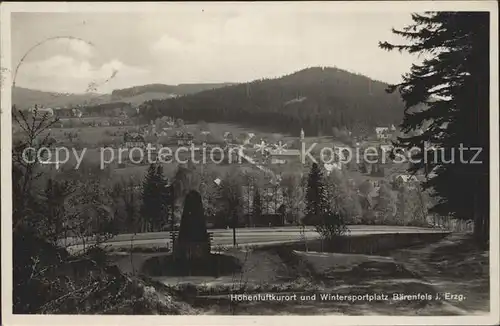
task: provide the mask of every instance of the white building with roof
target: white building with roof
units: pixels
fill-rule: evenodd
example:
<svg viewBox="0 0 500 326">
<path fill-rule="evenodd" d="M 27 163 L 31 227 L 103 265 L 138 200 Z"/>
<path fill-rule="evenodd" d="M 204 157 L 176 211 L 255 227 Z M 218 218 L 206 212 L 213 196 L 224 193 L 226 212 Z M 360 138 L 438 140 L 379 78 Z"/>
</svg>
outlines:
<svg viewBox="0 0 500 326">
<path fill-rule="evenodd" d="M 384 140 L 389 138 L 390 136 L 390 132 L 388 127 L 376 127 L 375 130 L 377 138 L 377 139 Z"/>
<path fill-rule="evenodd" d="M 36 108 L 31 108 L 28 110 L 30 113 L 34 113 L 36 111 L 38 115 L 43 116 L 43 115 L 54 116 L 54 110 L 51 108 L 38 108 L 34 107 Z"/>
</svg>

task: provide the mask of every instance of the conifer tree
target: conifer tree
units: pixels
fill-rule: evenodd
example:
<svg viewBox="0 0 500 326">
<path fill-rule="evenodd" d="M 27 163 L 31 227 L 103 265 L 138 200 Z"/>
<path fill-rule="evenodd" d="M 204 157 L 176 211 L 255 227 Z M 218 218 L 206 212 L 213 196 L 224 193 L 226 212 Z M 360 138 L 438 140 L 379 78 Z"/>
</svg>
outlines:
<svg viewBox="0 0 500 326">
<path fill-rule="evenodd" d="M 318 221 L 325 212 L 327 208 L 327 202 L 325 196 L 325 188 L 323 182 L 323 174 L 320 168 L 317 163 L 313 163 L 311 170 L 309 174 L 306 192 L 306 199 L 305 218 L 308 223 L 314 223 Z"/>
<path fill-rule="evenodd" d="M 141 209 L 141 213 L 147 224 L 147 229 L 158 231 L 166 224 L 168 213 L 168 194 L 167 181 L 163 174 L 163 168 L 159 165 L 151 164 L 149 168 L 143 184 L 142 198 L 143 202 Z"/>
<path fill-rule="evenodd" d="M 426 56 L 422 63 L 413 65 L 409 73 L 403 75 L 403 82 L 389 87 L 388 92 L 399 91 L 405 103 L 405 114 L 401 127 L 406 136 L 399 137 L 395 146 L 424 148 L 425 142 L 442 148 L 448 160 L 455 150 L 454 163 L 444 163 L 442 155 L 438 155 L 436 160 L 423 161 L 423 150 L 416 159 L 420 158 L 420 164 L 413 164 L 411 172 L 422 170 L 428 173 L 432 171 L 436 175 L 425 182 L 424 187 L 433 189 L 439 199 L 431 210 L 441 215 L 449 215 L 461 219 L 474 219 L 475 234 L 479 240 L 487 241 L 489 233 L 489 41 L 489 12 L 430 12 L 412 15 L 413 23 L 402 30 L 393 30 L 394 33 L 408 40 L 408 44 L 396 45 L 385 42 L 380 43 L 381 48 L 389 50 L 397 50 Z M 480 148 L 480 153 L 474 160 L 482 163 L 470 164 L 478 150 L 463 151 L 463 160 L 459 156 L 458 150 L 461 146 L 467 148 Z"/>
</svg>

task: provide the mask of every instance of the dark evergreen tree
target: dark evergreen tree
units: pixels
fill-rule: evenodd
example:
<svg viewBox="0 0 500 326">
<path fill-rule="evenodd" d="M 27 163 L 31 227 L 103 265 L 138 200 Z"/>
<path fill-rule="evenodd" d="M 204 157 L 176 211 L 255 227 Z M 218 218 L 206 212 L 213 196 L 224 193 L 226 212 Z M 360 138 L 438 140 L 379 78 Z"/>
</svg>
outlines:
<svg viewBox="0 0 500 326">
<path fill-rule="evenodd" d="M 385 42 L 379 43 L 381 47 L 388 50 L 396 49 L 414 54 L 426 54 L 427 58 L 420 64 L 414 64 L 409 73 L 403 75 L 403 83 L 389 87 L 389 93 L 398 89 L 406 105 L 404 118 L 401 126 L 404 133 L 412 135 L 399 137 L 395 145 L 409 148 L 414 147 L 424 148 L 425 142 L 444 149 L 445 156 L 438 155 L 436 160 L 423 160 L 423 152 L 413 159 L 420 159 L 420 164 L 414 164 L 411 168 L 411 173 L 421 169 L 427 172 L 434 172 L 436 176 L 428 179 L 424 187 L 433 189 L 439 199 L 431 210 L 437 213 L 463 219 L 474 219 L 475 233 L 478 239 L 487 241 L 489 233 L 489 75 L 490 68 L 489 57 L 489 40 L 490 16 L 488 12 L 432 12 L 412 15 L 413 23 L 402 30 L 393 30 L 394 33 L 409 40 L 408 44 L 396 45 Z M 479 164 L 470 164 L 476 154 L 476 150 L 464 151 L 462 161 L 458 151 L 461 146 L 468 148 L 480 148 L 481 152 L 475 159 Z M 454 163 L 443 162 L 443 156 L 447 161 L 455 151 Z"/>
<path fill-rule="evenodd" d="M 320 220 L 322 215 L 327 211 L 328 203 L 325 196 L 325 188 L 323 182 L 323 174 L 320 168 L 317 163 L 313 163 L 311 170 L 309 174 L 306 192 L 305 220 L 306 224 L 314 224 Z"/>
<path fill-rule="evenodd" d="M 151 164 L 149 168 L 143 184 L 142 201 L 141 213 L 149 231 L 158 231 L 167 224 L 168 212 L 168 183 L 163 174 L 163 169 L 161 165 Z"/>
<path fill-rule="evenodd" d="M 155 215 L 157 215 L 159 210 L 158 205 L 155 180 L 156 174 L 156 168 L 154 164 L 151 164 L 148 169 L 146 176 L 143 183 L 142 196 L 142 200 L 141 213 L 143 216 L 143 220 L 145 224 L 144 228 L 147 232 L 151 230 L 151 225 Z"/>
</svg>

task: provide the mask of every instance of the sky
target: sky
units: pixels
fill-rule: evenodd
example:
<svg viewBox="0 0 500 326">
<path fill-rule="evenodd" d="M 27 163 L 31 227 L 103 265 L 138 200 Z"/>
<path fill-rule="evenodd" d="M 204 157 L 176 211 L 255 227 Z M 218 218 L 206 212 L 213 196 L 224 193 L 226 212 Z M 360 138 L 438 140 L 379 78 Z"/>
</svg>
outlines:
<svg viewBox="0 0 500 326">
<path fill-rule="evenodd" d="M 204 7 L 200 4 L 186 9 L 156 12 L 87 13 L 11 13 L 11 36 L 12 64 L 14 68 L 28 52 L 19 69 L 15 80 L 17 86 L 56 92 L 81 93 L 87 91 L 90 83 L 94 83 L 97 92 L 106 93 L 114 89 L 154 83 L 172 84 L 191 83 L 245 82 L 257 79 L 279 77 L 308 67 L 319 66 L 337 67 L 389 83 L 398 83 L 403 73 L 407 72 L 416 58 L 404 53 L 384 51 L 377 46 L 379 41 L 403 42 L 391 33 L 391 27 L 399 29 L 411 23 L 410 12 L 338 12 L 315 10 L 267 10 L 265 6 L 225 9 L 221 7 Z M 29 51 L 38 42 L 44 42 Z"/>
</svg>

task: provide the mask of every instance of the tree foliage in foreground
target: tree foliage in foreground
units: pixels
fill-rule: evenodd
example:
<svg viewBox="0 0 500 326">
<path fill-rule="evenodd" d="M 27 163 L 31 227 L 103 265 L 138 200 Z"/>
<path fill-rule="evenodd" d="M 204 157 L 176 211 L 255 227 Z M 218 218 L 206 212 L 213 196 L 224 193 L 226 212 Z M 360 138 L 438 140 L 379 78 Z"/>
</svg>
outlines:
<svg viewBox="0 0 500 326">
<path fill-rule="evenodd" d="M 381 47 L 388 50 L 397 50 L 425 56 L 422 64 L 413 64 L 409 73 L 404 74 L 402 83 L 390 87 L 389 92 L 398 90 L 405 102 L 406 109 L 401 127 L 405 134 L 415 130 L 419 131 L 408 137 L 398 137 L 397 146 L 409 148 L 414 147 L 424 148 L 425 142 L 443 149 L 445 156 L 438 155 L 436 159 L 430 153 L 432 159 L 412 165 L 411 172 L 421 170 L 437 174 L 426 181 L 423 187 L 433 189 L 438 200 L 431 210 L 440 215 L 450 215 L 459 219 L 474 219 L 475 235 L 482 240 L 487 240 L 489 233 L 489 63 L 490 16 L 488 12 L 431 12 L 412 15 L 413 23 L 401 30 L 393 30 L 394 33 L 408 40 L 408 44 L 390 44 L 386 42 L 379 43 Z M 470 163 L 476 154 L 476 150 L 465 151 L 462 160 L 458 151 L 461 146 L 468 148 L 480 148 L 480 153 L 475 159 L 479 164 Z M 442 159 L 449 160 L 455 151 L 454 163 L 447 163 Z M 413 107 L 424 103 L 425 108 L 417 110 Z M 423 158 L 423 151 L 414 159 Z"/>
<path fill-rule="evenodd" d="M 317 224 L 314 229 L 319 233 L 322 238 L 328 240 L 332 240 L 336 238 L 334 237 L 341 236 L 346 234 L 350 231 L 347 226 L 345 217 L 340 213 L 342 212 L 329 210 L 323 214 L 321 220 Z"/>
<path fill-rule="evenodd" d="M 55 180 L 47 177 L 37 160 L 24 159 L 22 153 L 25 148 L 30 147 L 37 149 L 47 145 L 47 137 L 40 136 L 55 122 L 48 117 L 35 114 L 31 119 L 13 109 L 14 118 L 23 130 L 23 139 L 14 144 L 12 153 L 13 195 L 13 288 L 12 297 L 14 314 L 90 314 L 94 313 L 135 314 L 148 313 L 156 309 L 165 313 L 170 313 L 158 305 L 152 306 L 143 289 L 124 275 L 114 266 L 107 266 L 104 251 L 98 247 L 110 234 L 110 223 L 113 213 L 110 209 L 102 185 L 91 180 L 77 183 Z M 79 237 L 82 241 L 81 246 L 69 251 L 65 243 L 66 236 Z M 90 244 L 85 242 L 91 234 L 94 241 Z"/>
</svg>

